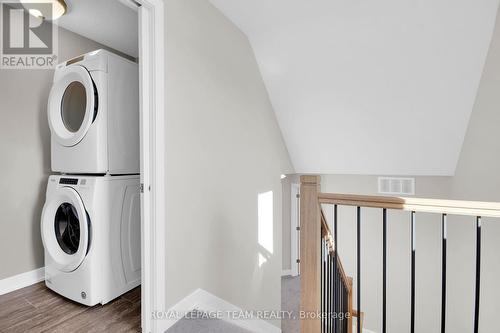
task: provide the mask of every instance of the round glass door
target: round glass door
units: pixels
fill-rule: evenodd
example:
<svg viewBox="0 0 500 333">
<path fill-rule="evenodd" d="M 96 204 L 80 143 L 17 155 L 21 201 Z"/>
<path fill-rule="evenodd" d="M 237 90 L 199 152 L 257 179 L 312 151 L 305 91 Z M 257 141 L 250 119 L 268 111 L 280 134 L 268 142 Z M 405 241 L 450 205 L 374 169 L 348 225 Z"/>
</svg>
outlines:
<svg viewBox="0 0 500 333">
<path fill-rule="evenodd" d="M 78 214 L 77 215 L 76 208 L 70 203 L 62 203 L 57 210 L 55 215 L 54 222 L 55 235 L 58 243 L 62 250 L 67 254 L 72 255 L 76 253 L 79 247 L 80 241 L 80 230 Z"/>
<path fill-rule="evenodd" d="M 54 82 L 50 92 L 48 106 L 48 119 L 52 137 L 61 145 L 68 147 L 76 145 L 84 138 L 97 114 L 98 100 L 98 96 L 96 88 L 88 71 L 83 66 L 76 65 L 57 70 Z"/>
<path fill-rule="evenodd" d="M 69 84 L 66 89 L 62 97 L 61 110 L 61 115 L 64 125 L 69 132 L 76 133 L 80 129 L 84 120 L 86 109 L 86 92 L 85 88 L 81 82 L 76 81 Z"/>
<path fill-rule="evenodd" d="M 43 209 L 42 216 L 42 239 L 46 253 L 51 262 L 46 264 L 53 265 L 60 270 L 65 272 L 69 272 L 73 271 L 79 267 L 85 258 L 89 248 L 90 240 L 90 222 L 83 203 L 79 195 L 73 188 L 67 187 L 62 187 L 57 189 L 48 197 Z"/>
</svg>

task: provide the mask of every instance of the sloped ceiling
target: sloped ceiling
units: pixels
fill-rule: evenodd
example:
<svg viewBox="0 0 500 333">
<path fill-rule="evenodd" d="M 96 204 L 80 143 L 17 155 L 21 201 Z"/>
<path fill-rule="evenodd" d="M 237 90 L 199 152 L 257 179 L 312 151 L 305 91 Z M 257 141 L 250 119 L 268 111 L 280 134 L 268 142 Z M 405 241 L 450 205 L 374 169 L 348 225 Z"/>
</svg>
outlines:
<svg viewBox="0 0 500 333">
<path fill-rule="evenodd" d="M 279 123 L 296 171 L 302 173 L 450 175 L 454 174 L 468 122 L 471 113 L 496 19 L 498 0 L 390 0 L 368 1 L 338 0 L 210 0 L 248 36 L 255 53 Z"/>
<path fill-rule="evenodd" d="M 69 12 L 56 21 L 56 24 L 66 29 L 124 53 L 134 58 L 138 58 L 138 14 L 133 5 L 128 5 L 129 0 L 66 0 Z"/>
</svg>

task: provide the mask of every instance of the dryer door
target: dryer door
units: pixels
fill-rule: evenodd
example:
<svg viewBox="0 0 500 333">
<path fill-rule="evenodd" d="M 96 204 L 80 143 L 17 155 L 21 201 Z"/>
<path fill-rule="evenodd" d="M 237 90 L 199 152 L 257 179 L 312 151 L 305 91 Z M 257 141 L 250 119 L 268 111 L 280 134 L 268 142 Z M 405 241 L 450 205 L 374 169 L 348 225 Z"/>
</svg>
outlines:
<svg viewBox="0 0 500 333">
<path fill-rule="evenodd" d="M 49 96 L 48 109 L 48 120 L 52 135 L 58 143 L 64 146 L 73 146 L 80 142 L 85 136 L 97 114 L 98 101 L 97 90 L 88 71 L 82 66 L 76 65 L 62 69 L 58 80 L 54 82 Z"/>
<path fill-rule="evenodd" d="M 41 225 L 42 239 L 44 247 L 47 253 L 53 261 L 55 266 L 60 270 L 65 272 L 69 272 L 73 271 L 79 267 L 83 261 L 88 251 L 90 244 L 90 221 L 81 198 L 75 190 L 69 187 L 63 187 L 56 190 L 52 196 L 48 197 L 43 209 Z"/>
</svg>

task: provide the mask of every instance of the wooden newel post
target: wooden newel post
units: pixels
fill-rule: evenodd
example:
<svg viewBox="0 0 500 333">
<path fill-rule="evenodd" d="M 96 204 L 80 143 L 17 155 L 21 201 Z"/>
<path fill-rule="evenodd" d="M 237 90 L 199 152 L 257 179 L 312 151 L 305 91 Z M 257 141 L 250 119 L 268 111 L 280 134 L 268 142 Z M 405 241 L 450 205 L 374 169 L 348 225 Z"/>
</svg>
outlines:
<svg viewBox="0 0 500 333">
<path fill-rule="evenodd" d="M 306 175 L 301 176 L 300 203 L 300 261 L 301 283 L 301 292 L 300 311 L 304 314 L 319 314 L 321 309 L 321 222 L 320 207 L 318 201 L 318 194 L 320 191 L 320 176 L 315 176 Z M 311 319 L 301 319 L 301 333 L 321 333 L 321 321 L 318 317 Z"/>
</svg>

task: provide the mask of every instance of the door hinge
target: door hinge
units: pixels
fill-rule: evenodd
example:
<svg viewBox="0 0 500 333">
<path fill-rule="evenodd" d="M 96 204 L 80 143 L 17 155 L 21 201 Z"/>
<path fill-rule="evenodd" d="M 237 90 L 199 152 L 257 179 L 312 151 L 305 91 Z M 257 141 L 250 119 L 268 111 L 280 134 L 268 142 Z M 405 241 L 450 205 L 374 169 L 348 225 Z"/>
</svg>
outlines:
<svg viewBox="0 0 500 333">
<path fill-rule="evenodd" d="M 296 259 L 296 263 L 299 264 L 300 263 L 300 259 Z"/>
<path fill-rule="evenodd" d="M 300 194 L 296 194 L 296 198 L 300 198 Z"/>
<path fill-rule="evenodd" d="M 300 231 L 300 227 L 296 227 L 296 230 L 299 231 Z"/>
<path fill-rule="evenodd" d="M 144 193 L 144 185 L 142 182 L 140 185 L 140 193 Z"/>
</svg>

